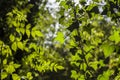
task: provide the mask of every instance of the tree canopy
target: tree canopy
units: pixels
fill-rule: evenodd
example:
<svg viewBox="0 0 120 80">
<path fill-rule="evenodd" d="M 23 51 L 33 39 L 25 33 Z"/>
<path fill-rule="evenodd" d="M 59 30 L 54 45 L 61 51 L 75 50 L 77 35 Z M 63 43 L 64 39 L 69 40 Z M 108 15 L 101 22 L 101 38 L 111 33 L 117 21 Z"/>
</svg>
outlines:
<svg viewBox="0 0 120 80">
<path fill-rule="evenodd" d="M 76 2 L 73 0 L 55 0 L 60 5 L 56 11 L 48 6 L 48 0 L 9 0 L 11 1 L 4 0 L 0 0 L 0 69 L 1 71 L 0 76 L 1 80 L 119 80 L 120 78 L 120 0 L 77 0 L 80 2 Z"/>
</svg>

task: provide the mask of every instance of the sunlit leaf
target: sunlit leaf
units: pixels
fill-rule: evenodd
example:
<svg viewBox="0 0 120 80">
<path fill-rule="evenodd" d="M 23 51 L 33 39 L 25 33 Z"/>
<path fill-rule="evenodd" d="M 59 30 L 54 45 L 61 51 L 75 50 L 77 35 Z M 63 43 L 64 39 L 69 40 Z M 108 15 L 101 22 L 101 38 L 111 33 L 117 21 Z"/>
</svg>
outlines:
<svg viewBox="0 0 120 80">
<path fill-rule="evenodd" d="M 19 75 L 18 77 L 18 74 L 12 74 L 12 79 L 15 80 L 21 80 Z"/>
<path fill-rule="evenodd" d="M 26 29 L 30 29 L 31 25 L 32 24 L 27 24 L 26 27 Z"/>
<path fill-rule="evenodd" d="M 23 46 L 24 47 L 22 42 L 17 42 L 17 47 L 22 50 L 23 50 Z"/>
<path fill-rule="evenodd" d="M 30 72 L 27 73 L 27 78 L 30 80 L 33 78 L 32 73 Z"/>
<path fill-rule="evenodd" d="M 29 46 L 30 50 L 32 48 L 36 50 L 37 49 L 37 45 L 33 43 L 32 42 Z"/>
<path fill-rule="evenodd" d="M 84 46 L 84 50 L 87 52 L 94 48 L 94 46 L 92 46 L 89 44 L 88 44 Z"/>
<path fill-rule="evenodd" d="M 85 80 L 85 79 L 84 75 L 82 75 L 77 79 L 80 80 Z"/>
<path fill-rule="evenodd" d="M 55 41 L 57 41 L 61 43 L 62 45 L 64 42 L 64 34 L 62 32 L 58 32 L 57 34 L 57 38 L 56 36 Z"/>
<path fill-rule="evenodd" d="M 16 30 L 19 34 L 20 32 L 20 28 L 16 28 Z"/>
<path fill-rule="evenodd" d="M 64 67 L 62 66 L 57 66 L 57 68 L 61 70 L 62 69 L 64 69 Z"/>
<path fill-rule="evenodd" d="M 55 63 L 51 63 L 51 65 L 50 70 L 53 71 L 53 66 L 54 68 Z"/>
<path fill-rule="evenodd" d="M 106 72 L 105 70 L 103 74 L 98 76 L 97 80 L 109 80 L 110 78 L 109 79 L 110 75 L 114 72 L 111 70 L 107 70 Z"/>
<path fill-rule="evenodd" d="M 17 44 L 18 43 L 14 42 L 13 43 L 11 46 L 12 50 L 16 51 L 17 49 Z"/>
<path fill-rule="evenodd" d="M 31 34 L 33 38 L 35 38 L 35 34 L 36 35 L 34 31 L 32 31 Z"/>
<path fill-rule="evenodd" d="M 66 5 L 66 1 L 61 1 L 60 4 L 60 6 L 65 6 Z"/>
<path fill-rule="evenodd" d="M 6 78 L 8 74 L 5 72 L 1 72 L 1 80 L 5 79 Z"/>
<path fill-rule="evenodd" d="M 76 46 L 76 44 L 74 40 L 70 40 L 70 45 L 72 46 Z"/>
<path fill-rule="evenodd" d="M 75 70 L 71 70 L 71 75 L 72 73 L 71 78 L 77 79 L 79 76 Z"/>
<path fill-rule="evenodd" d="M 20 41 L 22 38 L 22 36 L 18 37 L 16 37 L 16 41 Z"/>
<path fill-rule="evenodd" d="M 89 53 L 85 55 L 86 60 L 89 61 L 90 57 L 91 59 L 92 57 L 91 53 Z"/>
<path fill-rule="evenodd" d="M 13 27 L 18 27 L 16 21 L 12 21 L 12 24 L 15 26 Z"/>
<path fill-rule="evenodd" d="M 99 61 L 98 63 L 98 61 L 93 61 L 95 62 L 91 62 L 89 65 L 95 70 L 97 70 L 98 66 Z"/>
<path fill-rule="evenodd" d="M 88 6 L 86 10 L 90 11 L 92 9 L 94 9 L 92 8 L 96 6 L 96 4 L 91 4 L 93 5 Z"/>
<path fill-rule="evenodd" d="M 115 41 L 116 44 L 120 42 L 120 32 L 118 31 L 114 31 L 114 33 L 108 38 L 112 41 Z"/>
<path fill-rule="evenodd" d="M 24 35 L 25 31 L 25 29 L 23 28 L 19 28 L 22 34 Z"/>
<path fill-rule="evenodd" d="M 30 35 L 30 29 L 29 31 L 27 28 L 26 33 L 29 39 Z"/>
<path fill-rule="evenodd" d="M 8 65 L 6 69 L 6 70 L 8 73 L 12 73 L 16 70 L 15 69 L 13 65 Z"/>
<path fill-rule="evenodd" d="M 114 46 L 109 44 L 110 43 L 106 43 L 101 46 L 103 50 L 105 57 L 106 57 L 110 56 L 113 52 L 115 48 Z"/>
<path fill-rule="evenodd" d="M 15 39 L 14 35 L 12 34 L 11 33 L 9 37 L 10 41 L 12 41 L 12 43 Z"/>
<path fill-rule="evenodd" d="M 14 64 L 15 69 L 16 68 L 18 68 L 22 65 L 18 64 Z"/>
<path fill-rule="evenodd" d="M 59 65 L 55 64 L 54 67 L 53 67 L 55 72 L 57 72 L 57 66 Z"/>
<path fill-rule="evenodd" d="M 7 59 L 4 59 L 3 62 L 3 64 L 7 64 Z"/>
<path fill-rule="evenodd" d="M 39 31 L 35 31 L 35 34 L 40 37 L 43 37 L 43 34 Z"/>
</svg>

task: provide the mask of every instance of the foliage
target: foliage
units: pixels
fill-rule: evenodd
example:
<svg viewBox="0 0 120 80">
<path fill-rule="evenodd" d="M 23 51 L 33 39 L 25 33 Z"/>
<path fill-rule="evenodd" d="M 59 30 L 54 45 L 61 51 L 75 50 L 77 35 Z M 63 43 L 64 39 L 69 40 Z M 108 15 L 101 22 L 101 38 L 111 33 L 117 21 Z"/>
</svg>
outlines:
<svg viewBox="0 0 120 80">
<path fill-rule="evenodd" d="M 47 0 L 35 0 L 37 1 L 31 0 L 10 0 L 12 1 L 1 0 L 0 5 L 1 9 L 0 10 L 0 56 L 1 80 L 62 80 L 60 79 L 67 80 L 120 80 L 120 0 L 93 0 L 89 2 L 86 0 L 79 0 L 79 3 L 75 3 L 74 0 L 56 0 L 59 4 L 59 9 L 53 17 L 51 12 L 46 8 Z M 56 29 L 56 25 L 60 25 L 58 29 Z"/>
<path fill-rule="evenodd" d="M 63 59 L 59 57 L 58 53 L 54 51 L 51 51 L 47 50 L 47 48 L 43 46 L 45 36 L 44 31 L 46 30 L 42 30 L 42 28 L 45 29 L 44 27 L 46 26 L 50 26 L 55 21 L 53 21 L 50 13 L 47 12 L 49 11 L 43 10 L 43 7 L 45 7 L 45 2 L 47 1 L 39 2 L 41 1 L 37 2 L 37 1 L 33 3 L 32 1 L 23 1 L 15 0 L 16 4 L 15 5 L 13 4 L 9 6 L 11 7 L 4 7 L 9 9 L 11 10 L 4 12 L 6 13 L 2 13 L 5 10 L 1 10 L 0 13 L 4 15 L 4 18 L 2 18 L 3 16 L 2 15 L 0 16 L 1 22 L 0 29 L 2 29 L 3 33 L 1 31 L 0 42 L 0 56 L 2 56 L 1 59 L 1 78 L 2 80 L 7 79 L 7 80 L 11 79 L 16 80 L 26 79 L 31 80 L 35 78 L 39 78 L 43 79 L 47 77 L 45 76 L 41 76 L 45 73 L 50 71 L 50 72 L 54 71 L 57 72 L 58 70 L 62 70 L 65 68 L 61 65 L 63 64 Z M 32 10 L 36 10 L 40 5 L 36 5 L 40 3 L 42 5 L 41 9 L 39 9 L 33 14 Z M 38 22 L 39 19 L 45 23 Z M 8 3 L 7 1 L 3 1 L 3 3 Z M 40 12 L 43 12 L 44 14 L 43 16 Z M 48 23 L 48 20 L 52 20 L 52 21 Z M 6 24 L 2 24 L 3 21 Z M 39 15 L 37 14 L 40 13 Z M 46 20 L 47 18 L 47 22 Z"/>
<path fill-rule="evenodd" d="M 120 65 L 119 60 L 120 62 L 120 57 L 119 53 L 120 49 L 120 28 L 119 24 L 120 20 L 119 21 L 120 16 L 119 11 L 120 13 L 120 8 L 119 1 L 115 1 L 111 0 L 103 2 L 102 0 L 97 1 L 97 0 L 88 3 L 84 0 L 79 1 L 79 4 L 74 3 L 74 1 L 68 1 L 61 1 L 60 4 L 61 8 L 60 12 L 60 16 L 61 16 L 59 20 L 61 25 L 66 26 L 66 29 L 70 32 L 68 32 L 70 39 L 68 40 L 68 44 L 65 45 L 69 46 L 69 51 L 70 57 L 69 62 L 72 68 L 72 70 L 70 67 L 71 74 L 70 78 L 77 80 L 111 80 L 116 79 L 116 80 L 120 78 L 119 73 L 120 73 L 120 69 L 119 67 Z M 101 11 L 100 12 L 100 7 L 103 10 Z M 114 9 L 113 7 L 114 5 Z M 67 17 L 66 15 L 67 13 Z"/>
</svg>

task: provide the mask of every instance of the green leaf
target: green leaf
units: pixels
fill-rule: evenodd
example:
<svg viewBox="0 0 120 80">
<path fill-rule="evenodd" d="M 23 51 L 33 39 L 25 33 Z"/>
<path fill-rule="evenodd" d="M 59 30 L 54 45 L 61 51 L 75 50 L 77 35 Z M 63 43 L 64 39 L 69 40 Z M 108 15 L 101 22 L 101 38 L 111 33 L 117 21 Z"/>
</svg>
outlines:
<svg viewBox="0 0 120 80">
<path fill-rule="evenodd" d="M 66 3 L 66 1 L 61 1 L 60 4 L 60 6 L 63 6 L 67 11 L 69 7 L 68 6 Z M 69 0 L 69 2 L 70 2 L 70 1 Z"/>
<path fill-rule="evenodd" d="M 114 46 L 109 44 L 110 43 L 106 43 L 101 46 L 101 47 L 104 53 L 105 57 L 106 57 L 110 56 L 113 52 L 115 48 Z"/>
<path fill-rule="evenodd" d="M 85 79 L 84 75 L 79 75 L 81 76 L 77 79 L 80 80 L 85 80 Z"/>
<path fill-rule="evenodd" d="M 57 72 L 57 64 L 55 64 L 54 67 L 54 71 Z"/>
<path fill-rule="evenodd" d="M 18 27 L 16 21 L 12 21 L 12 23 L 14 27 Z"/>
<path fill-rule="evenodd" d="M 26 33 L 29 39 L 30 35 L 30 29 L 29 31 L 27 28 Z"/>
<path fill-rule="evenodd" d="M 31 34 L 34 39 L 35 37 L 35 31 L 32 31 Z"/>
<path fill-rule="evenodd" d="M 108 38 L 112 41 L 115 41 L 115 45 L 116 44 L 120 42 L 120 32 L 118 31 L 114 31 L 114 33 Z"/>
<path fill-rule="evenodd" d="M 118 74 L 115 78 L 115 80 L 119 80 L 120 78 L 120 73 L 118 73 Z"/>
<path fill-rule="evenodd" d="M 19 49 L 23 50 L 23 43 L 21 42 L 17 42 L 17 45 Z"/>
<path fill-rule="evenodd" d="M 55 41 L 57 41 L 61 43 L 62 45 L 64 42 L 64 34 L 62 32 L 58 32 L 57 34 L 57 38 L 56 36 Z"/>
<path fill-rule="evenodd" d="M 37 49 L 37 45 L 35 43 L 31 43 L 29 46 L 30 50 L 32 48 L 36 50 Z"/>
<path fill-rule="evenodd" d="M 105 66 L 104 61 L 102 60 L 99 61 L 100 66 Z"/>
<path fill-rule="evenodd" d="M 66 1 L 61 1 L 60 4 L 60 6 L 65 6 L 66 5 Z"/>
<path fill-rule="evenodd" d="M 97 61 L 93 61 L 95 62 L 90 62 L 89 65 L 95 70 L 97 70 L 99 62 Z"/>
<path fill-rule="evenodd" d="M 81 66 L 81 67 L 84 66 L 83 69 L 85 72 L 87 68 L 86 62 L 85 64 L 84 62 Z"/>
<path fill-rule="evenodd" d="M 32 78 L 32 73 L 30 72 L 27 73 L 27 78 L 31 80 L 33 77 Z"/>
<path fill-rule="evenodd" d="M 87 53 L 85 56 L 85 57 L 88 62 L 91 57 L 92 59 L 92 54 L 91 53 Z"/>
<path fill-rule="evenodd" d="M 14 64 L 15 69 L 16 68 L 18 68 L 22 65 L 18 64 Z"/>
<path fill-rule="evenodd" d="M 16 28 L 16 30 L 19 34 L 20 32 L 20 28 Z"/>
<path fill-rule="evenodd" d="M 76 61 L 81 60 L 81 59 L 78 54 L 74 54 L 76 55 L 71 56 L 71 60 L 74 61 Z"/>
<path fill-rule="evenodd" d="M 16 42 L 13 42 L 12 46 L 11 44 L 12 51 L 13 49 L 16 53 L 17 47 L 17 46 Z"/>
<path fill-rule="evenodd" d="M 20 76 L 19 76 L 16 74 L 12 74 L 12 79 L 15 80 L 20 80 Z"/>
<path fill-rule="evenodd" d="M 109 80 L 110 75 L 114 73 L 113 72 L 112 70 L 106 70 L 108 71 L 104 71 L 103 74 L 98 76 L 97 80 Z"/>
<path fill-rule="evenodd" d="M 39 31 L 35 31 L 35 34 L 40 37 L 43 37 L 43 34 Z"/>
<path fill-rule="evenodd" d="M 1 72 L 1 80 L 5 79 L 7 77 L 7 73 L 5 72 Z"/>
<path fill-rule="evenodd" d="M 71 74 L 71 78 L 74 78 L 76 80 L 79 76 L 75 70 L 71 70 L 72 76 Z"/>
<path fill-rule="evenodd" d="M 65 68 L 62 66 L 57 66 L 57 68 L 61 70 Z"/>
<path fill-rule="evenodd" d="M 27 24 L 26 27 L 26 29 L 30 29 L 31 28 L 31 24 Z"/>
<path fill-rule="evenodd" d="M 92 46 L 89 44 L 85 45 L 84 46 L 84 50 L 87 52 L 94 48 L 94 46 Z"/>
<path fill-rule="evenodd" d="M 9 37 L 10 41 L 12 41 L 12 43 L 15 39 L 14 35 L 12 34 L 11 33 Z"/>
<path fill-rule="evenodd" d="M 32 74 L 31 72 L 28 72 L 27 75 L 28 79 Z"/>
<path fill-rule="evenodd" d="M 90 10 L 94 9 L 92 8 L 98 5 L 94 4 L 91 4 L 93 5 L 88 6 L 86 10 L 90 11 Z"/>
<path fill-rule="evenodd" d="M 4 59 L 3 62 L 4 65 L 7 64 L 7 59 Z"/>
<path fill-rule="evenodd" d="M 29 48 L 25 47 L 24 50 L 27 52 L 29 52 Z"/>
<path fill-rule="evenodd" d="M 75 41 L 71 39 L 70 42 L 71 47 L 72 46 L 76 46 L 76 45 Z"/>
<path fill-rule="evenodd" d="M 53 71 L 53 66 L 54 68 L 55 63 L 51 63 L 50 67 L 51 65 L 50 70 Z"/>
<path fill-rule="evenodd" d="M 25 31 L 25 29 L 23 28 L 19 28 L 22 34 L 24 35 Z"/>
<path fill-rule="evenodd" d="M 36 25 L 35 27 L 32 28 L 32 31 L 36 31 L 37 29 Z"/>
<path fill-rule="evenodd" d="M 13 65 L 8 65 L 6 69 L 7 72 L 11 74 L 15 71 L 15 69 Z"/>
<path fill-rule="evenodd" d="M 22 38 L 22 36 L 18 36 L 20 37 L 16 37 L 16 41 L 20 41 Z"/>
</svg>

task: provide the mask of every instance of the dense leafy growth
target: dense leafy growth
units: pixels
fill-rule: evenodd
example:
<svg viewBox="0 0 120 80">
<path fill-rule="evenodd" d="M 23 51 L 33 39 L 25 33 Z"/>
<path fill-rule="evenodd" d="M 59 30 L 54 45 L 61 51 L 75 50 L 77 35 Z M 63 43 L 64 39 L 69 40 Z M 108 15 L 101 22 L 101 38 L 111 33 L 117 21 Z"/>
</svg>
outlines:
<svg viewBox="0 0 120 80">
<path fill-rule="evenodd" d="M 79 2 L 78 4 L 73 0 L 56 0 L 59 4 L 59 9 L 56 11 L 46 6 L 49 2 L 46 0 L 11 0 L 9 1 L 5 0 L 1 0 L 0 3 L 0 66 L 1 72 L 0 74 L 1 80 L 119 80 L 120 78 L 120 0 L 89 0 L 91 1 L 83 0 L 78 0 Z"/>
</svg>

